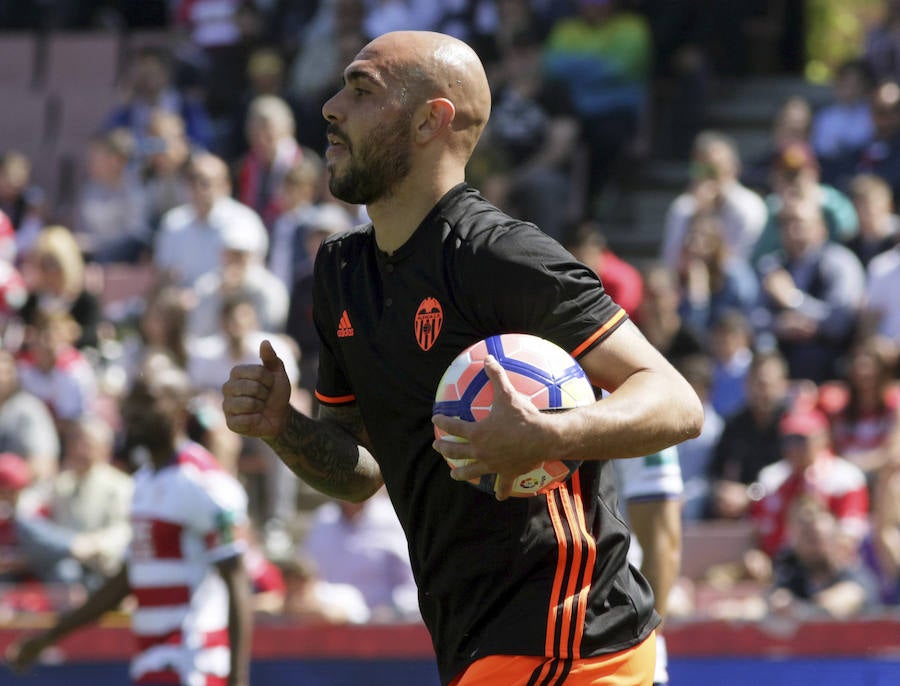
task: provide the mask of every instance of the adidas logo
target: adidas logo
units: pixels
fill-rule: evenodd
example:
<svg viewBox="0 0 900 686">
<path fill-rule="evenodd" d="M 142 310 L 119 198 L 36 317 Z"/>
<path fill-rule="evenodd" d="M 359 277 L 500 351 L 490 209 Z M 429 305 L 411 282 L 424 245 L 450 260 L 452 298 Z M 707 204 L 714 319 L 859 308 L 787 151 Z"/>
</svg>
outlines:
<svg viewBox="0 0 900 686">
<path fill-rule="evenodd" d="M 341 315 L 338 326 L 337 335 L 340 338 L 352 337 L 355 334 L 347 312 L 345 309 Z"/>
</svg>

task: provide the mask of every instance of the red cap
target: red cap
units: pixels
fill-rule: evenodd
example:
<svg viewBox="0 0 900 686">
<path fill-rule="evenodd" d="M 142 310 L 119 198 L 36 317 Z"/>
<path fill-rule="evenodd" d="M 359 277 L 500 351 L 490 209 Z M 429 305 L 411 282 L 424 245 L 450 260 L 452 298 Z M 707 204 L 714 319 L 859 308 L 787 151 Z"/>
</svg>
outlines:
<svg viewBox="0 0 900 686">
<path fill-rule="evenodd" d="M 28 464 L 23 458 L 13 453 L 6 452 L 0 454 L 0 488 L 4 488 L 14 490 L 20 490 L 28 486 L 31 481 L 31 472 Z"/>
<path fill-rule="evenodd" d="M 818 432 L 827 430 L 829 426 L 828 418 L 820 411 L 815 409 L 796 409 L 787 413 L 782 419 L 779 426 L 781 435 L 798 435 L 807 436 Z"/>
</svg>

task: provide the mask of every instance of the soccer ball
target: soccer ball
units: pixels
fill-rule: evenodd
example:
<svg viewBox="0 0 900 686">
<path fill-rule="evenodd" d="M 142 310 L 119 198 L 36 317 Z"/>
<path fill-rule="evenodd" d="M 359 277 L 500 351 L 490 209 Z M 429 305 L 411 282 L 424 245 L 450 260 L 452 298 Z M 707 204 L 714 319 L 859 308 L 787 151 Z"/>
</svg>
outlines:
<svg viewBox="0 0 900 686">
<path fill-rule="evenodd" d="M 493 400 L 493 387 L 483 367 L 486 356 L 490 353 L 502 365 L 516 390 L 528 396 L 534 405 L 543 411 L 558 411 L 589 404 L 595 401 L 594 390 L 578 362 L 556 344 L 534 335 L 510 333 L 492 336 L 468 347 L 454 359 L 445 372 L 437 387 L 433 413 L 457 417 L 470 421 L 478 421 L 490 414 Z M 547 492 L 567 479 L 580 466 L 581 460 L 548 460 L 536 468 L 517 477 L 512 493 L 515 497 L 529 497 Z M 470 482 L 481 490 L 494 494 L 497 475 L 488 474 Z M 435 437 L 461 441 L 466 440 L 444 433 L 435 426 Z M 468 459 L 445 459 L 453 468 L 468 463 Z"/>
</svg>

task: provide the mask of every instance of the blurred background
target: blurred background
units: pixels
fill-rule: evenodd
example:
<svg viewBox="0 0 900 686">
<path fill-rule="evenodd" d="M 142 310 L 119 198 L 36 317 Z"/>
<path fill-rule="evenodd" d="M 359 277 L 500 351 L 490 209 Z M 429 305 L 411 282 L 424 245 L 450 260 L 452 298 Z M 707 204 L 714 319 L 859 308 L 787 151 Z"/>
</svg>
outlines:
<svg viewBox="0 0 900 686">
<path fill-rule="evenodd" d="M 329 235 L 367 221 L 365 210 L 330 198 L 324 176 L 324 101 L 339 87 L 343 68 L 370 38 L 393 29 L 436 29 L 466 39 L 482 56 L 493 88 L 493 116 L 469 167 L 470 183 L 511 214 L 534 222 L 592 268 L 645 334 L 690 379 L 707 406 L 703 435 L 678 448 L 684 482 L 681 572 L 669 598 L 668 639 L 673 682 L 900 684 L 900 470 L 897 363 L 900 340 L 900 218 L 900 2 L 893 0 L 95 0 L 0 0 L 0 649 L 27 628 L 47 625 L 120 564 L 129 537 L 127 483 L 139 462 L 127 446 L 118 407 L 138 372 L 161 361 L 186 369 L 195 388 L 190 430 L 247 489 L 253 522 L 251 565 L 258 615 L 254 669 L 267 685 L 304 675 L 314 683 L 436 683 L 428 641 L 419 622 L 403 537 L 383 494 L 361 508 L 332 502 L 300 483 L 260 441 L 241 440 L 225 428 L 217 395 L 233 364 L 255 359 L 260 339 L 271 338 L 289 368 L 296 406 L 312 413 L 318 342 L 311 318 L 311 270 L 317 246 Z M 130 648 L 126 608 L 52 654 L 28 683 L 41 683 L 74 683 L 121 678 Z"/>
</svg>

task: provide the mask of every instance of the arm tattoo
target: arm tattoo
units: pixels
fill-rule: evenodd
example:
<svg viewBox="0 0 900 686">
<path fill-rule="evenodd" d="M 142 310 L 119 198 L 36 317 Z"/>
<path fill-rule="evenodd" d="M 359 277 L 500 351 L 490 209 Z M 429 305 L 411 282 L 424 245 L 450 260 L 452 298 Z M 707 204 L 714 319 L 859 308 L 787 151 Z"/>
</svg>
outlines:
<svg viewBox="0 0 900 686">
<path fill-rule="evenodd" d="M 285 428 L 277 438 L 265 440 L 289 468 L 312 487 L 330 496 L 350 500 L 362 500 L 374 493 L 383 483 L 378 465 L 369 451 L 370 442 L 356 405 L 337 408 L 321 406 L 318 419 L 313 419 L 295 411 L 290 412 Z"/>
</svg>

